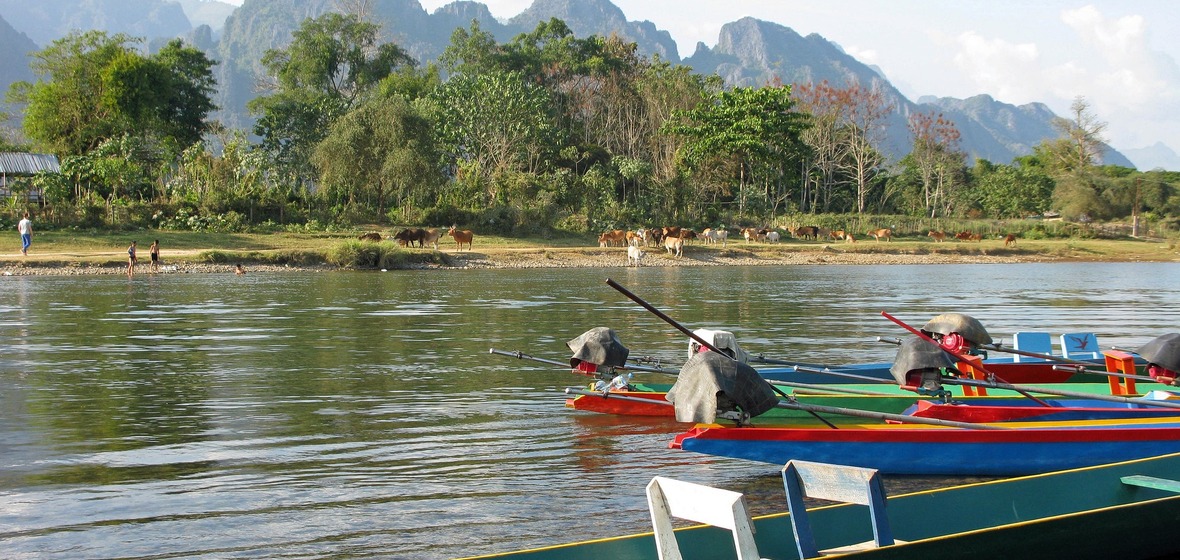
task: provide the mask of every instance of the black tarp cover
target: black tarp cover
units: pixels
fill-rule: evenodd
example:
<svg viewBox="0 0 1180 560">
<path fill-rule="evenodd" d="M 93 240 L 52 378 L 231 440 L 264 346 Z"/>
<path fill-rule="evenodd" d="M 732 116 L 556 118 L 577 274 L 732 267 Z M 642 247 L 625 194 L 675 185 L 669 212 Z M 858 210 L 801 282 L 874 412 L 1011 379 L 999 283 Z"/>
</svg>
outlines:
<svg viewBox="0 0 1180 560">
<path fill-rule="evenodd" d="M 945 313 L 937 316 L 928 321 L 920 330 L 928 334 L 936 333 L 946 335 L 957 332 L 968 341 L 976 345 L 985 345 L 992 344 L 992 338 L 980 322 L 971 316 L 959 313 Z"/>
<path fill-rule="evenodd" d="M 719 408 L 719 397 L 735 404 L 753 418 L 775 407 L 779 402 L 776 394 L 768 382 L 752 367 L 715 352 L 703 352 L 691 356 L 683 366 L 676 382 L 666 395 L 666 399 L 674 404 L 676 420 L 680 422 L 714 423 Z"/>
<path fill-rule="evenodd" d="M 937 370 L 943 368 L 954 369 L 954 362 L 951 358 L 940 346 L 917 336 L 904 339 L 899 347 L 890 371 L 899 385 L 907 385 L 907 375 L 911 372 L 926 370 Z"/>
<path fill-rule="evenodd" d="M 566 343 L 573 353 L 570 360 L 571 367 L 576 368 L 580 362 L 584 361 L 602 366 L 624 366 L 630 350 L 622 344 L 614 330 L 608 327 L 596 327 L 571 340 Z"/>
<path fill-rule="evenodd" d="M 1156 364 L 1173 372 L 1180 372 L 1180 333 L 1169 333 L 1156 338 L 1139 348 L 1137 352 L 1147 362 Z"/>
</svg>

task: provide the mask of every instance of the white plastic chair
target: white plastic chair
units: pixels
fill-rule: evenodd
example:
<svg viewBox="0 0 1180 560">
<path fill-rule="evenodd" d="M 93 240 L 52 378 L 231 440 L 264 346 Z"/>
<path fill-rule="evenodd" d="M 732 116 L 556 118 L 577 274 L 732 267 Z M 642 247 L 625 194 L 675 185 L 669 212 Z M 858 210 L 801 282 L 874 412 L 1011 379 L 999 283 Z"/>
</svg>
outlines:
<svg viewBox="0 0 1180 560">
<path fill-rule="evenodd" d="M 1094 333 L 1065 333 L 1060 336 L 1060 346 L 1064 358 L 1076 360 L 1101 359 L 1103 356 Z"/>
<path fill-rule="evenodd" d="M 782 473 L 792 525 L 800 558 L 814 558 L 827 554 L 847 553 L 895 544 L 891 531 L 886 513 L 886 499 L 883 485 L 875 469 L 793 460 L 784 465 Z M 807 497 L 869 506 L 874 537 L 872 541 L 821 550 L 817 548 L 804 502 Z"/>
<path fill-rule="evenodd" d="M 1041 354 L 1051 355 L 1053 351 L 1051 335 L 1046 332 L 1016 332 L 1013 336 L 1013 349 Z M 1014 354 L 1014 362 L 1043 362 L 1048 360 L 1041 358 Z"/>
<path fill-rule="evenodd" d="M 650 513 L 654 530 L 659 560 L 683 560 L 671 521 L 673 517 L 727 529 L 732 532 L 738 560 L 760 560 L 753 534 L 753 525 L 742 494 L 698 484 L 657 476 L 646 487 Z"/>
</svg>

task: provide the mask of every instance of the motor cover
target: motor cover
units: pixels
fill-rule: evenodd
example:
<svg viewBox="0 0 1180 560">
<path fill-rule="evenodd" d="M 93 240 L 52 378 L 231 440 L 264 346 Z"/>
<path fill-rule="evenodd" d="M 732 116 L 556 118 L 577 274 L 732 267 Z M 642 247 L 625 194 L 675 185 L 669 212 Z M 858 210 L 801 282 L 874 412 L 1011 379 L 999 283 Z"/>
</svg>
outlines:
<svg viewBox="0 0 1180 560">
<path fill-rule="evenodd" d="M 953 333 L 957 333 L 974 346 L 992 344 L 993 340 L 981 323 L 973 317 L 959 313 L 945 313 L 937 316 L 928 321 L 920 330 L 935 339 L 940 339 Z"/>
<path fill-rule="evenodd" d="M 899 385 L 917 387 L 934 391 L 941 389 L 940 379 L 943 371 L 956 371 L 954 362 L 942 347 L 919 337 L 910 337 L 902 340 L 890 370 L 891 374 Z"/>
<path fill-rule="evenodd" d="M 683 366 L 674 385 L 668 392 L 665 398 L 674 404 L 676 420 L 680 422 L 714 423 L 719 412 L 726 412 L 738 409 L 753 418 L 777 406 L 778 398 L 771 385 L 750 366 L 715 352 L 700 352 L 690 357 Z"/>
<path fill-rule="evenodd" d="M 630 350 L 624 346 L 613 329 L 606 327 L 596 327 L 571 340 L 566 343 L 573 353 L 570 362 L 572 368 L 578 369 L 581 362 L 587 362 L 601 366 L 624 366 Z"/>
</svg>

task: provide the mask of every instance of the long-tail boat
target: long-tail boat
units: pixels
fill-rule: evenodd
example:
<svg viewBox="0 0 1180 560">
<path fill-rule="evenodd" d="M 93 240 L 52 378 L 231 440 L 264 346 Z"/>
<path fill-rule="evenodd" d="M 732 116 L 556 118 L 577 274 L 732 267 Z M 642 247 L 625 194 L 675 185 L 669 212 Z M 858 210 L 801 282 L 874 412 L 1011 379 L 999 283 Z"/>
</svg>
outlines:
<svg viewBox="0 0 1180 560">
<path fill-rule="evenodd" d="M 1180 540 L 1171 537 L 1180 516 L 1180 453 L 1116 463 L 890 496 L 880 504 L 893 543 L 846 552 L 832 557 L 861 560 L 972 558 L 1106 558 L 1137 559 L 1175 557 L 1180 551 Z M 477 557 L 486 560 L 658 560 L 657 543 L 652 531 Z M 816 548 L 825 549 L 876 538 L 869 508 L 851 503 L 807 508 L 806 517 Z M 802 557 L 791 514 L 784 512 L 752 519 L 753 539 L 760 557 L 793 560 Z M 735 541 L 730 531 L 699 525 L 673 531 L 680 549 L 692 551 L 694 558 L 735 558 Z"/>
</svg>

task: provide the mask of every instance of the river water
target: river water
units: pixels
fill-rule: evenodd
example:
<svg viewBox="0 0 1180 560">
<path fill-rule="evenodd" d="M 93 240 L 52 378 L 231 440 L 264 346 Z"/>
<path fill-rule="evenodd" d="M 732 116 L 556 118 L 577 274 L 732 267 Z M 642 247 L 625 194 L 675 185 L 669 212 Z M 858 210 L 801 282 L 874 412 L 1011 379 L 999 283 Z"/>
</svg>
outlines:
<svg viewBox="0 0 1180 560">
<path fill-rule="evenodd" d="M 784 509 L 775 468 L 666 449 L 678 427 L 664 421 L 600 416 L 565 409 L 561 389 L 588 381 L 559 368 L 488 354 L 489 347 L 559 360 L 569 358 L 564 342 L 595 326 L 613 326 L 632 352 L 679 364 L 686 354 L 684 336 L 603 283 L 611 277 L 688 327 L 730 329 L 746 349 L 772 357 L 828 364 L 890 360 L 894 349 L 873 339 L 906 334 L 879 314 L 885 310 L 916 325 L 949 310 L 974 315 L 1000 340 L 1019 330 L 1097 333 L 1101 346 L 1135 347 L 1180 325 L 1180 264 L 1016 264 L 1004 265 L 838 266 L 481 270 L 195 275 L 167 274 L 124 277 L 8 277 L 0 285 L 0 527 L 0 556 L 11 559 L 148 558 L 452 558 L 648 530 L 643 487 L 656 473 L 750 493 L 756 514 Z M 888 479 L 890 493 L 931 481 Z"/>
</svg>

